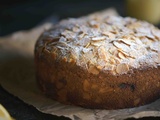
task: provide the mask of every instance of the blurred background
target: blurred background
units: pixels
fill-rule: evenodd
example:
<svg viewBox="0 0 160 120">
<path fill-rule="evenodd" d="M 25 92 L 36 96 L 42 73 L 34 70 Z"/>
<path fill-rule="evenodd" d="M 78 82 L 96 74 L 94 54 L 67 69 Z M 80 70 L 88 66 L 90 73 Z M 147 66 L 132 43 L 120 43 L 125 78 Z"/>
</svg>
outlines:
<svg viewBox="0 0 160 120">
<path fill-rule="evenodd" d="M 124 5 L 125 1 L 123 0 L 5 0 L 0 2 L 0 36 L 3 36 L 19 30 L 24 30 L 29 29 L 38 25 L 45 21 L 46 19 L 55 20 L 52 22 L 54 22 L 61 19 L 69 17 L 77 17 L 91 13 L 96 11 L 105 9 L 111 7 L 112 7 L 116 8 L 118 12 L 122 15 L 124 15 Z"/>
<path fill-rule="evenodd" d="M 0 2 L 0 36 L 3 36 L 11 33 L 16 31 L 29 29 L 36 26 L 40 24 L 46 20 L 53 20 L 53 22 L 55 22 L 61 19 L 69 17 L 77 17 L 81 16 L 97 11 L 105 9 L 111 7 L 115 8 L 121 16 L 128 16 L 135 17 L 139 19 L 146 20 L 157 25 L 159 24 L 160 20 L 160 0 L 5 0 Z"/>
</svg>

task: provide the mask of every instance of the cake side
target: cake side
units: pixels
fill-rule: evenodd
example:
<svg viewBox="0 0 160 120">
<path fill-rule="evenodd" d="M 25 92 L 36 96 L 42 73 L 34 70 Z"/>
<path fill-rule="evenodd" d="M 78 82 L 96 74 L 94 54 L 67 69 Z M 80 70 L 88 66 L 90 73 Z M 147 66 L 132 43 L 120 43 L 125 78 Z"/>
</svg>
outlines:
<svg viewBox="0 0 160 120">
<path fill-rule="evenodd" d="M 141 70 L 134 69 L 131 73 L 125 74 L 117 76 L 113 75 L 110 73 L 101 72 L 97 75 L 89 73 L 75 64 L 74 62 L 67 63 L 65 59 L 58 61 L 55 58 L 54 54 L 50 54 L 44 50 L 44 55 L 40 58 L 37 53 L 35 59 L 37 70 L 36 75 L 38 82 L 41 87 L 42 91 L 48 96 L 62 103 L 76 105 L 88 108 L 114 109 L 127 108 L 134 107 L 147 104 L 154 101 L 159 98 L 160 94 L 160 79 L 159 75 L 160 71 L 160 68 L 148 68 Z"/>
</svg>

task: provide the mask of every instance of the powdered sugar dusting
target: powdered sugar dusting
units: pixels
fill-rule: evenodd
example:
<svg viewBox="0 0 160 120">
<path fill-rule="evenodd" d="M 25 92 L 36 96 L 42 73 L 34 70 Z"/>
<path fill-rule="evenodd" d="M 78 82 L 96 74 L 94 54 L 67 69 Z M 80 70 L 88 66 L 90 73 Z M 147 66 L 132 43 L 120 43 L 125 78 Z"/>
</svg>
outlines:
<svg viewBox="0 0 160 120">
<path fill-rule="evenodd" d="M 76 19 L 73 18 L 66 20 L 61 21 L 61 22 L 48 31 L 44 33 L 38 43 L 42 45 L 42 43 L 46 45 L 49 50 L 56 48 L 57 51 L 61 51 L 61 56 L 62 58 L 68 54 L 68 63 L 70 58 L 75 59 L 77 65 L 83 67 L 88 70 L 90 70 L 90 66 L 94 67 L 101 71 L 107 71 L 115 75 L 120 74 L 126 74 L 130 70 L 134 68 L 142 68 L 146 66 L 157 67 L 160 63 L 160 30 L 149 23 L 132 18 L 128 17 L 124 18 L 119 16 L 108 16 L 96 19 L 96 17 L 90 16 Z M 56 38 L 59 40 L 54 41 L 52 40 Z M 48 37 L 53 39 L 47 40 Z"/>
</svg>

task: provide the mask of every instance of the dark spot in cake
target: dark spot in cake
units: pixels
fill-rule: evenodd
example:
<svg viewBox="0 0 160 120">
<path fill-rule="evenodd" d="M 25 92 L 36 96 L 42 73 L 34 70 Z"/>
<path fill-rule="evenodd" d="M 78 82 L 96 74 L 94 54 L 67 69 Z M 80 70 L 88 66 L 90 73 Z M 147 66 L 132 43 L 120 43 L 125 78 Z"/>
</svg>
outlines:
<svg viewBox="0 0 160 120">
<path fill-rule="evenodd" d="M 56 97 L 57 97 L 57 90 L 54 84 L 52 84 L 48 82 L 43 82 L 43 84 L 45 88 L 44 90 L 43 90 L 48 97 L 49 97 L 53 95 Z"/>
<path fill-rule="evenodd" d="M 65 86 L 67 84 L 67 80 L 66 82 L 65 78 L 61 78 L 63 79 L 59 79 L 59 82 L 63 83 Z"/>
<path fill-rule="evenodd" d="M 133 83 L 130 87 L 130 88 L 133 93 L 135 89 L 135 85 Z"/>
<path fill-rule="evenodd" d="M 133 84 L 125 83 L 121 83 L 120 85 L 119 83 L 119 88 L 124 89 L 130 89 L 131 92 L 134 92 L 135 88 L 135 85 Z"/>
<path fill-rule="evenodd" d="M 122 90 L 123 89 L 127 88 L 127 84 L 126 83 L 123 83 L 119 84 L 119 86 Z"/>
</svg>

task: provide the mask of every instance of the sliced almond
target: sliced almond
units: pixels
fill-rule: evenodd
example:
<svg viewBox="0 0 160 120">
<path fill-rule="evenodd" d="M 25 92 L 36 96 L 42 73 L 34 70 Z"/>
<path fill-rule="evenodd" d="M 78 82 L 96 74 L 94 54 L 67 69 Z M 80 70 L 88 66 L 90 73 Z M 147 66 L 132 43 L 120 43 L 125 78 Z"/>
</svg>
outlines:
<svg viewBox="0 0 160 120">
<path fill-rule="evenodd" d="M 155 37 L 151 34 L 147 34 L 146 36 L 148 39 L 155 40 Z"/>
<path fill-rule="evenodd" d="M 78 35 L 79 40 L 80 39 L 85 38 L 83 37 L 87 34 L 83 32 L 82 33 Z"/>
<path fill-rule="evenodd" d="M 116 72 L 119 74 L 123 74 L 128 72 L 129 70 L 129 66 L 127 64 L 123 63 L 122 64 L 118 64 L 116 68 Z"/>
<path fill-rule="evenodd" d="M 114 51 L 118 49 L 114 46 L 111 46 L 108 50 L 108 51 L 110 54 L 114 54 Z"/>
<path fill-rule="evenodd" d="M 72 39 L 76 37 L 76 33 L 73 32 L 68 30 L 66 30 L 62 32 L 61 35 L 65 36 L 67 39 Z"/>
<path fill-rule="evenodd" d="M 103 45 L 103 42 L 91 42 L 91 46 L 92 45 L 97 47 Z"/>
<path fill-rule="evenodd" d="M 118 48 L 123 48 L 123 45 L 115 41 L 114 40 L 113 45 Z"/>
<path fill-rule="evenodd" d="M 126 56 L 130 56 L 129 53 L 124 52 L 122 49 L 118 49 L 118 51 L 119 51 L 125 55 Z"/>
<path fill-rule="evenodd" d="M 154 35 L 156 39 L 160 40 L 160 33 L 159 29 L 154 29 L 151 31 L 153 35 Z"/>
<path fill-rule="evenodd" d="M 120 42 L 121 43 L 114 41 L 113 44 L 115 46 L 123 51 L 127 53 L 129 53 L 130 49 L 130 47 L 125 44 Z"/>
<path fill-rule="evenodd" d="M 126 39 L 120 39 L 120 41 L 121 41 L 127 45 L 129 45 L 129 46 L 133 44 L 134 43 L 130 40 Z"/>
<path fill-rule="evenodd" d="M 96 75 L 99 74 L 99 70 L 93 65 L 90 65 L 88 71 L 88 72 Z"/>
<path fill-rule="evenodd" d="M 115 39 L 115 37 L 116 35 L 110 32 L 102 32 L 102 35 L 108 36 L 110 39 Z"/>
<path fill-rule="evenodd" d="M 124 54 L 121 52 L 119 52 L 118 55 L 119 58 L 124 59 L 126 58 Z"/>
<path fill-rule="evenodd" d="M 116 63 L 115 59 L 111 58 L 109 59 L 111 64 L 115 64 Z"/>
<path fill-rule="evenodd" d="M 154 43 L 150 45 L 150 48 L 155 51 L 159 51 L 160 49 L 160 42 L 154 42 Z"/>
<path fill-rule="evenodd" d="M 94 37 L 90 40 L 97 41 L 105 40 L 107 38 L 105 37 L 101 36 L 103 37 Z"/>
<path fill-rule="evenodd" d="M 73 27 L 72 30 L 74 32 L 79 32 L 80 31 L 79 27 Z"/>
<path fill-rule="evenodd" d="M 139 39 L 135 39 L 135 42 L 139 45 L 141 46 L 143 44 L 141 40 Z M 132 43 L 132 45 L 133 45 L 133 44 Z"/>
<path fill-rule="evenodd" d="M 97 67 L 96 65 L 97 69 L 101 70 L 103 67 L 104 66 L 97 65 Z"/>
<path fill-rule="evenodd" d="M 104 47 L 100 47 L 98 50 L 98 55 L 100 59 L 107 60 L 106 52 Z"/>
<path fill-rule="evenodd" d="M 80 46 L 84 46 L 84 47 L 88 45 L 86 44 L 90 44 L 90 38 L 82 38 L 82 39 L 78 41 L 78 43 Z"/>
<path fill-rule="evenodd" d="M 115 57 L 114 59 L 115 59 L 116 64 L 119 64 L 121 60 L 119 58 Z"/>
<path fill-rule="evenodd" d="M 91 43 L 86 43 L 88 44 L 84 47 L 87 48 L 89 47 Z"/>
</svg>

